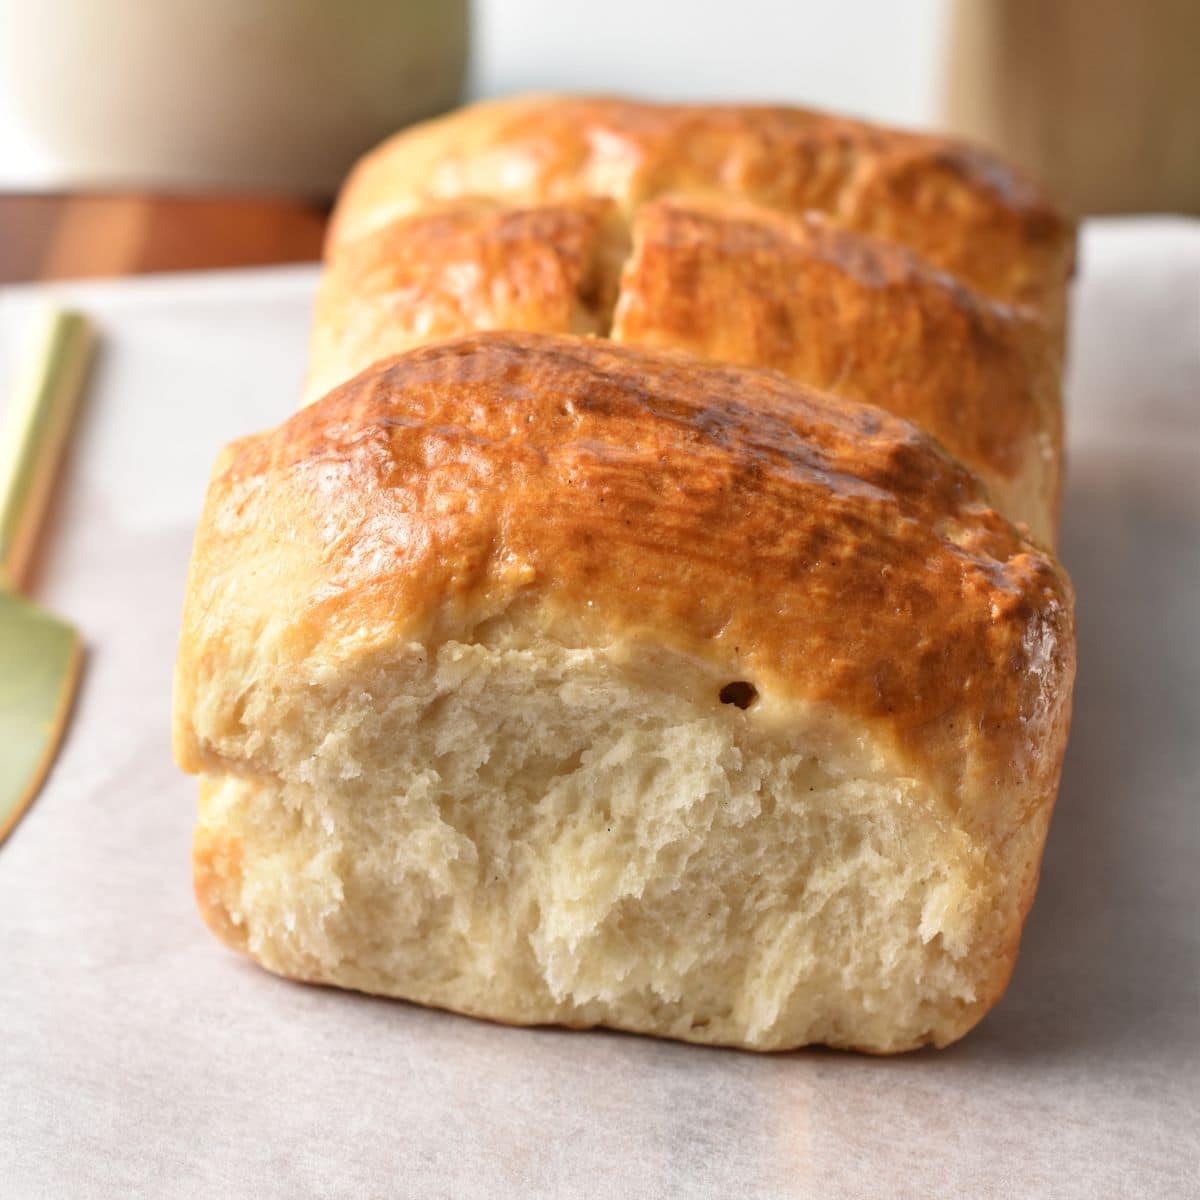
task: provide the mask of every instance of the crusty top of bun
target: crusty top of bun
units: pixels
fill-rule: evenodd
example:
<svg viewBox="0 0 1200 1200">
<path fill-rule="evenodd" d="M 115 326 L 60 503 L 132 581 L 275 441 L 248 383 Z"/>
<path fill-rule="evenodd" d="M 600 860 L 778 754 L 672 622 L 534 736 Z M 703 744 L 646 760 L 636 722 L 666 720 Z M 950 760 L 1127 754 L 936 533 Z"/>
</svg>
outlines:
<svg viewBox="0 0 1200 1200">
<path fill-rule="evenodd" d="M 482 198 L 469 198 L 411 214 L 341 248 L 327 264 L 316 299 L 313 358 L 319 363 L 322 352 L 339 354 L 347 343 L 366 350 L 390 342 L 405 350 L 444 337 L 498 328 L 520 331 L 607 334 L 622 262 L 628 249 L 628 231 L 611 200 L 591 198 L 525 209 Z M 335 382 L 342 382 L 358 370 L 342 373 Z"/>
<path fill-rule="evenodd" d="M 272 431 L 231 444 L 217 464 L 196 540 L 177 677 L 177 754 L 183 767 L 201 769 L 221 737 L 194 726 L 198 691 L 244 698 L 249 690 L 398 642 L 468 641 L 491 619 L 534 604 L 548 635 L 664 647 L 711 666 L 716 679 L 749 681 L 758 691 L 763 720 L 797 702 L 826 703 L 869 724 L 923 775 L 938 776 L 947 796 L 1033 782 L 1058 765 L 1038 762 L 1038 746 L 1061 746 L 1073 664 L 1072 590 L 1056 561 L 986 506 L 975 478 L 915 427 L 881 411 L 809 390 L 768 371 L 707 365 L 683 354 L 647 351 L 567 336 L 483 333 L 382 361 Z M 237 704 L 223 703 L 208 714 L 238 737 Z"/>
<path fill-rule="evenodd" d="M 725 201 L 699 202 L 666 198 L 643 207 L 634 226 L 634 253 L 624 272 L 612 334 L 613 340 L 686 349 L 715 360 L 769 367 L 850 399 L 874 403 L 922 425 L 964 462 L 1012 477 L 1022 469 L 1036 435 L 1047 433 L 1057 451 L 1061 439 L 1057 357 L 1040 322 L 1027 310 L 993 302 L 947 277 L 903 246 L 841 229 L 817 216 L 794 217 Z"/>
<path fill-rule="evenodd" d="M 825 212 L 841 224 L 908 244 L 924 257 L 998 299 L 1037 305 L 1055 322 L 1061 321 L 1062 290 L 1074 262 L 1072 224 L 1024 177 L 990 153 L 955 139 L 890 129 L 835 116 L 786 107 L 652 104 L 619 99 L 532 95 L 478 104 L 397 134 L 359 162 L 344 188 L 329 233 L 330 248 L 348 242 L 400 215 L 454 198 L 488 196 L 516 203 L 544 203 L 588 195 L 611 197 L 628 210 L 662 193 L 716 193 L 795 213 L 813 209 Z"/>
<path fill-rule="evenodd" d="M 684 349 L 717 361 L 767 367 L 915 420 L 969 465 L 1013 477 L 1022 469 L 1032 437 L 1048 432 L 1056 449 L 1060 441 L 1057 354 L 1031 311 L 988 300 L 939 271 L 901 245 L 842 229 L 813 213 L 797 218 L 734 201 L 668 196 L 643 206 L 629 229 L 611 218 L 611 201 L 590 199 L 523 209 L 474 199 L 401 218 L 340 250 L 329 265 L 318 296 L 316 340 L 356 338 L 365 348 L 395 338 L 405 350 L 436 339 L 495 328 L 535 332 L 594 333 L 619 341 Z"/>
<path fill-rule="evenodd" d="M 1033 309 L 997 302 L 962 284 L 900 244 L 836 226 L 818 213 L 796 216 L 726 198 L 668 195 L 645 204 L 626 222 L 609 199 L 588 198 L 522 208 L 476 197 L 401 217 L 338 250 L 326 268 L 318 295 L 306 395 L 313 400 L 378 359 L 442 338 L 493 329 L 596 334 L 621 342 L 685 350 L 714 361 L 774 368 L 800 381 L 914 420 L 985 479 L 996 507 L 1050 543 L 1056 521 L 1061 423 L 1058 351 Z"/>
</svg>

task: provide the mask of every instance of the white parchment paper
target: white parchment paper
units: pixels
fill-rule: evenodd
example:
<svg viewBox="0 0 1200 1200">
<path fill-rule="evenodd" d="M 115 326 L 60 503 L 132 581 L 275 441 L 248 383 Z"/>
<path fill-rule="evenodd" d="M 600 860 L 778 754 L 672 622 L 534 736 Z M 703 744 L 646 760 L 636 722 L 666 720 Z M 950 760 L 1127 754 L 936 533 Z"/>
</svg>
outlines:
<svg viewBox="0 0 1200 1200">
<path fill-rule="evenodd" d="M 223 949 L 202 927 L 191 900 L 188 854 L 195 785 L 172 766 L 169 749 L 170 679 L 190 534 L 219 444 L 288 415 L 299 387 L 314 271 L 308 267 L 54 288 L 96 318 L 105 346 L 47 531 L 35 594 L 81 627 L 89 653 L 74 720 L 44 792 L 0 853 L 0 1196 L 7 1197 L 770 1197 L 1182 1197 L 1200 1195 L 1200 222 L 1161 219 L 1094 223 L 1087 229 L 1074 316 L 1070 473 L 1062 551 L 1078 587 L 1080 658 L 1074 729 L 1039 892 L 1009 995 L 977 1030 L 955 1048 L 883 1061 L 820 1050 L 767 1058 L 612 1034 L 519 1030 L 276 979 Z M 0 378 L 11 379 L 37 288 L 0 292 Z"/>
</svg>

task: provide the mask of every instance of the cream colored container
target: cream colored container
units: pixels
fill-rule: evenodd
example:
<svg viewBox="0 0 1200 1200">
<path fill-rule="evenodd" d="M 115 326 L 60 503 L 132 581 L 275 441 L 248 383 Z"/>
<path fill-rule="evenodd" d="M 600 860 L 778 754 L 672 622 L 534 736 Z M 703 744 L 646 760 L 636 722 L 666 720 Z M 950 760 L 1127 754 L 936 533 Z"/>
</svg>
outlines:
<svg viewBox="0 0 1200 1200">
<path fill-rule="evenodd" d="M 1156 0 L 1152 3 L 1081 0 L 967 0 L 951 6 L 943 125 L 990 144 L 1023 165 L 1080 214 L 1149 211 L 1200 212 L 1200 5 L 1194 0 Z"/>
<path fill-rule="evenodd" d="M 317 194 L 331 193 L 357 155 L 401 125 L 451 107 L 460 98 L 468 43 L 468 0 L 0 0 L 0 78 L 11 117 L 54 164 L 56 176 L 69 186 L 148 186 L 265 189 Z"/>
</svg>

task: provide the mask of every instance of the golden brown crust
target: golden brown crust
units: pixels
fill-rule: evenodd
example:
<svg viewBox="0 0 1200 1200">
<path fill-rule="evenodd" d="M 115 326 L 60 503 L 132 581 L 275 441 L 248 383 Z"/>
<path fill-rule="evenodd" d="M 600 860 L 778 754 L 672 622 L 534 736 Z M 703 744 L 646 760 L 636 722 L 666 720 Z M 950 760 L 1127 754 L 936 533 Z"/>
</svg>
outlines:
<svg viewBox="0 0 1200 1200">
<path fill-rule="evenodd" d="M 800 109 L 758 106 L 649 104 L 611 98 L 525 96 L 477 105 L 399 134 L 360 161 L 342 192 L 327 243 L 332 251 L 401 215 L 458 197 L 487 196 L 522 205 L 554 203 L 586 196 L 609 196 L 630 213 L 640 204 L 664 193 L 720 194 L 795 214 L 817 209 L 846 227 L 902 243 L 992 297 L 1037 306 L 1056 329 L 1062 325 L 1065 286 L 1074 262 L 1072 224 L 1026 179 L 988 152 L 952 139 L 895 130 Z"/>
<path fill-rule="evenodd" d="M 633 221 L 631 259 L 628 230 L 609 201 L 590 200 L 523 210 L 481 200 L 401 219 L 339 250 L 326 268 L 317 302 L 306 399 L 311 401 L 379 359 L 441 338 L 492 329 L 611 334 L 614 340 L 686 350 L 714 360 L 779 369 L 798 381 L 883 407 L 917 422 L 989 483 L 997 507 L 1051 543 L 1057 521 L 1061 435 L 1057 354 L 1040 321 L 1030 311 L 987 300 L 901 246 L 830 225 L 817 215 L 796 218 L 735 201 L 668 198 L 644 205 Z"/>
<path fill-rule="evenodd" d="M 486 200 L 468 201 L 403 218 L 342 249 L 332 257 L 324 273 L 316 304 L 307 397 L 314 400 L 373 361 L 445 337 L 493 329 L 570 333 L 607 333 L 628 233 L 609 199 L 586 199 L 524 210 Z"/>
<path fill-rule="evenodd" d="M 874 403 L 923 426 L 968 465 L 980 464 L 1011 477 L 1022 468 L 1026 443 L 1040 432 L 1057 432 L 1056 362 L 1039 321 L 1021 310 L 987 301 L 931 268 L 905 248 L 832 227 L 817 217 L 788 218 L 760 209 L 668 201 L 647 205 L 636 222 L 634 254 L 624 272 L 612 332 L 613 340 L 684 349 L 713 360 L 774 368 L 804 383 L 860 402 Z"/>
<path fill-rule="evenodd" d="M 836 228 L 817 217 L 793 218 L 746 206 L 664 200 L 645 206 L 635 223 L 634 253 L 624 272 L 612 332 L 613 340 L 684 349 L 714 360 L 775 368 L 799 381 L 861 402 L 874 403 L 919 424 L 1009 500 L 1013 482 L 1024 476 L 1016 504 L 1001 504 L 1010 518 L 1024 520 L 1049 541 L 1056 521 L 1061 427 L 1057 356 L 1041 322 L 1027 311 L 986 300 L 897 245 Z"/>
<path fill-rule="evenodd" d="M 1072 227 L 1026 181 L 980 151 L 940 138 L 888 130 L 823 114 L 771 107 L 654 105 L 620 100 L 533 96 L 482 104 L 403 133 L 364 159 L 345 188 L 329 236 L 329 262 L 319 296 L 305 400 L 310 401 L 378 359 L 442 337 L 489 329 L 606 334 L 609 329 L 621 260 L 632 238 L 637 248 L 621 279 L 614 339 L 690 350 L 715 360 L 769 367 L 917 420 L 986 480 L 998 507 L 1051 545 L 1057 524 L 1062 436 L 1058 389 L 1064 290 L 1072 258 Z"/>
<path fill-rule="evenodd" d="M 589 636 L 660 644 L 754 683 L 765 697 L 828 703 L 869 727 L 953 797 L 1025 794 L 1035 810 L 1048 802 L 1065 739 L 1074 662 L 1071 585 L 1053 560 L 985 505 L 975 478 L 914 427 L 880 411 L 802 388 L 773 373 L 703 364 L 689 357 L 566 337 L 491 333 L 431 346 L 379 364 L 271 432 L 233 445 L 217 468 L 197 539 L 177 676 L 177 753 L 184 767 L 198 769 L 208 753 L 190 724 L 198 688 L 214 677 L 234 692 L 255 685 L 249 655 L 270 655 L 273 671 L 405 640 L 470 640 L 476 626 L 515 605 L 535 604 L 551 632 L 559 619 L 588 623 Z M 985 801 L 961 823 L 994 841 L 1011 817 Z"/>
</svg>

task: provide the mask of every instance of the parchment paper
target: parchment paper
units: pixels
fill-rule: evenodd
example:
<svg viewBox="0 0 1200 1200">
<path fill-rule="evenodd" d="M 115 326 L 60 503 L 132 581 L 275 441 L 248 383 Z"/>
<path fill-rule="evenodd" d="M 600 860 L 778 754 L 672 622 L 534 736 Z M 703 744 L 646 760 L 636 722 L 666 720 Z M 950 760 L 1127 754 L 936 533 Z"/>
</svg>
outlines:
<svg viewBox="0 0 1200 1200">
<path fill-rule="evenodd" d="M 99 322 L 105 346 L 47 535 L 36 595 L 81 626 L 89 655 L 72 727 L 45 790 L 0 854 L 0 1195 L 5 1197 L 776 1196 L 1186 1197 L 1200 1192 L 1200 223 L 1162 219 L 1095 223 L 1087 229 L 1074 320 L 1070 473 L 1062 551 L 1077 583 L 1081 661 L 1070 750 L 1039 891 L 1009 995 L 958 1047 L 885 1061 L 820 1050 L 767 1058 L 612 1034 L 512 1030 L 396 1003 L 282 982 L 226 951 L 203 928 L 192 904 L 188 859 L 195 786 L 171 765 L 168 736 L 171 668 L 191 533 L 212 459 L 221 442 L 288 415 L 299 385 L 314 271 L 308 267 L 56 288 Z M 0 376 L 11 379 L 35 288 L 0 293 Z"/>
</svg>

